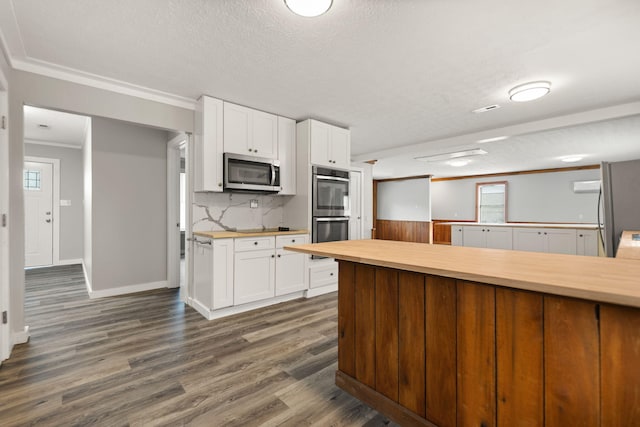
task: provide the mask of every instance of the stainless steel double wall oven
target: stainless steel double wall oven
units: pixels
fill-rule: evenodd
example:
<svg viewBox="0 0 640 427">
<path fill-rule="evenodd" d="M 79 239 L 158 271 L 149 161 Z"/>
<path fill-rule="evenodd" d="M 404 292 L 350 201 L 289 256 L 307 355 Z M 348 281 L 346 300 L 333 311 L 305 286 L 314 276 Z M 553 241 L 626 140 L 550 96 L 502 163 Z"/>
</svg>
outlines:
<svg viewBox="0 0 640 427">
<path fill-rule="evenodd" d="M 312 174 L 312 242 L 317 243 L 344 240 L 348 240 L 350 207 L 349 196 L 349 172 L 346 171 L 314 166 Z"/>
</svg>

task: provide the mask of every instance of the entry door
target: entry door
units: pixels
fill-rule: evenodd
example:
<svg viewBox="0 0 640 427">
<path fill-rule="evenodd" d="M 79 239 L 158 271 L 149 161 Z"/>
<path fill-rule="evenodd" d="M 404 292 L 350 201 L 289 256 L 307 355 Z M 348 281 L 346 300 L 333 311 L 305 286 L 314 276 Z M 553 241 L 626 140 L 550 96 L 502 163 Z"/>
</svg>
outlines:
<svg viewBox="0 0 640 427">
<path fill-rule="evenodd" d="M 358 171 L 350 171 L 350 202 L 351 206 L 350 223 L 350 229 L 349 236 L 350 240 L 358 240 L 362 238 L 362 205 L 361 200 L 362 196 L 362 173 Z"/>
<path fill-rule="evenodd" d="M 28 267 L 49 265 L 53 264 L 53 165 L 49 163 L 31 162 L 24 162 L 24 171 L 23 182 L 25 197 L 25 266 Z"/>
</svg>

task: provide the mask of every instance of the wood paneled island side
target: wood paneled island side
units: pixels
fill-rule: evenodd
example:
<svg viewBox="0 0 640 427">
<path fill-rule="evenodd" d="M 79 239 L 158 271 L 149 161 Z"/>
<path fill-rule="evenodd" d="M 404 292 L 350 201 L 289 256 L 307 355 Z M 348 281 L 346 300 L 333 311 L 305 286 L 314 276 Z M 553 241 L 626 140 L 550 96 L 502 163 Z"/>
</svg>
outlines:
<svg viewBox="0 0 640 427">
<path fill-rule="evenodd" d="M 637 426 L 640 419 L 640 262 L 633 260 L 531 253 L 374 240 L 361 240 L 294 246 L 287 249 L 336 258 L 340 262 L 338 306 L 338 358 L 337 385 L 402 425 L 451 426 Z"/>
</svg>

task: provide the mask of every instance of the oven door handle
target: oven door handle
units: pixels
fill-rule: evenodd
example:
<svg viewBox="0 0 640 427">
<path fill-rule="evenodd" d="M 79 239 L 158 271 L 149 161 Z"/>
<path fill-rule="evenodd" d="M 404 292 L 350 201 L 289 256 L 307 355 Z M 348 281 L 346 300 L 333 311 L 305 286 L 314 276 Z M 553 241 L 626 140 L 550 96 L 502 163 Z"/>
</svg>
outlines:
<svg viewBox="0 0 640 427">
<path fill-rule="evenodd" d="M 315 219 L 314 217 L 314 221 L 319 222 L 333 222 L 348 221 L 349 219 L 349 217 L 324 217 L 320 218 L 316 217 Z"/>
<path fill-rule="evenodd" d="M 316 178 L 321 179 L 328 180 L 345 182 L 349 182 L 349 179 L 347 178 L 343 178 L 330 176 L 322 175 L 316 175 Z"/>
</svg>

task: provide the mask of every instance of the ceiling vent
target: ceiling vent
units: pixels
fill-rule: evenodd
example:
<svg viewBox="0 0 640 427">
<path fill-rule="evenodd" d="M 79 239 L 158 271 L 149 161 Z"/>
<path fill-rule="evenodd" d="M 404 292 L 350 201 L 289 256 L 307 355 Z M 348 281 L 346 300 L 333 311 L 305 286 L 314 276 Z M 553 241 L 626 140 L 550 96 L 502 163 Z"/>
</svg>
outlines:
<svg viewBox="0 0 640 427">
<path fill-rule="evenodd" d="M 477 113 L 482 113 L 500 108 L 500 105 L 496 104 L 492 104 L 494 105 L 491 105 L 479 108 L 472 111 L 472 113 L 474 113 L 479 114 Z"/>
<path fill-rule="evenodd" d="M 435 162 L 439 161 L 455 159 L 463 157 L 467 157 L 488 154 L 488 152 L 484 150 L 480 149 L 472 149 L 470 150 L 460 151 L 456 152 L 439 154 L 435 155 L 416 157 L 415 160 L 430 162 Z"/>
<path fill-rule="evenodd" d="M 50 127 L 49 125 L 45 124 L 38 124 L 38 128 L 43 129 L 49 129 Z"/>
</svg>

